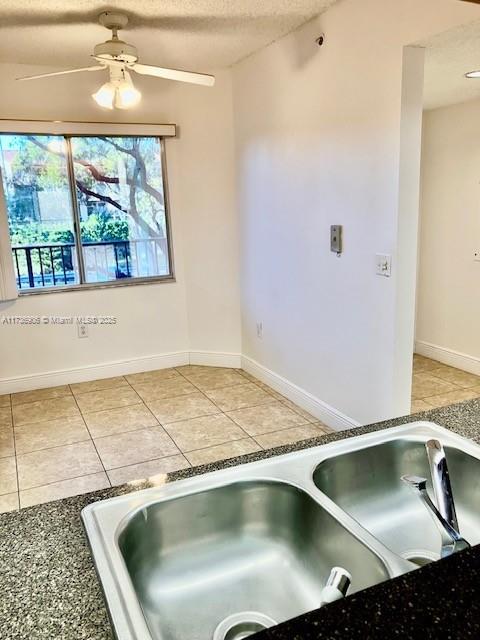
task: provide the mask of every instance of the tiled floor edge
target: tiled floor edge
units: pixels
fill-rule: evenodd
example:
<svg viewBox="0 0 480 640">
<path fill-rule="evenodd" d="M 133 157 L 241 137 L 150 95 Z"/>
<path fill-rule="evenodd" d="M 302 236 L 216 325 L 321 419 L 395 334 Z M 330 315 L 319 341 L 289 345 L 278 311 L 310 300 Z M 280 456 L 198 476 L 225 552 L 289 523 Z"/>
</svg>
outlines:
<svg viewBox="0 0 480 640">
<path fill-rule="evenodd" d="M 100 364 L 61 370 L 52 371 L 0 379 L 0 395 L 29 391 L 45 388 L 80 383 L 100 379 L 122 376 L 142 372 L 185 365 L 190 363 L 190 352 L 186 350 L 169 353 L 160 354 Z"/>
<path fill-rule="evenodd" d="M 336 431 L 343 431 L 361 426 L 361 424 L 330 405 L 274 372 L 265 367 L 253 359 L 242 355 L 242 368 L 246 371 L 272 388 L 303 409 L 307 411 L 330 428 Z"/>
<path fill-rule="evenodd" d="M 416 339 L 413 353 L 438 362 L 447 366 L 450 366 L 475 375 L 480 376 L 480 358 L 442 346 Z"/>
</svg>

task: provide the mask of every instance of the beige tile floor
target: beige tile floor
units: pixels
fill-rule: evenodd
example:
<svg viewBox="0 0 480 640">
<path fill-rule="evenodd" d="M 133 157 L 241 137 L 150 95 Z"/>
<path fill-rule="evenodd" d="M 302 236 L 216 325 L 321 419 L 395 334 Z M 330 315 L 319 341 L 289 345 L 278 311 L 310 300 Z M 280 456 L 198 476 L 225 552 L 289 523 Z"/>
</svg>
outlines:
<svg viewBox="0 0 480 640">
<path fill-rule="evenodd" d="M 188 365 L 180 367 L 0 396 L 0 512 L 7 511 L 188 467 L 304 440 L 331 431 L 325 425 L 279 394 L 244 371 L 220 368 Z M 415 354 L 413 364 L 412 413 L 480 397 L 480 378 Z"/>
<path fill-rule="evenodd" d="M 451 367 L 434 360 L 415 354 L 413 366 L 412 401 L 412 413 L 437 408 L 480 397 L 480 377 L 456 368 Z"/>
<path fill-rule="evenodd" d="M 325 425 L 244 371 L 189 365 L 180 367 L 0 396 L 0 512 L 8 511 L 184 468 L 307 439 L 331 431 Z"/>
</svg>

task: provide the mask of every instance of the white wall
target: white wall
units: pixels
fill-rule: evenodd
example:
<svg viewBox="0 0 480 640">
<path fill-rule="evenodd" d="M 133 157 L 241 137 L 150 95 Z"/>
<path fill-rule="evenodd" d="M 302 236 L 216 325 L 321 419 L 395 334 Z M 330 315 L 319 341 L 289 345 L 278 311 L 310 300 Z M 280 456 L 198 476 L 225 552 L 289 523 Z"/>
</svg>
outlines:
<svg viewBox="0 0 480 640">
<path fill-rule="evenodd" d="M 166 143 L 176 282 L 89 291 L 79 291 L 24 297 L 13 303 L 0 305 L 0 315 L 63 315 L 104 314 L 118 316 L 116 327 L 92 327 L 89 339 L 78 340 L 75 327 L 45 327 L 33 328 L 0 326 L 0 379 L 155 356 L 160 354 L 188 351 L 240 352 L 237 228 L 234 192 L 232 104 L 230 72 L 218 72 L 216 85 L 213 90 L 140 77 L 134 79 L 144 96 L 141 106 L 133 112 L 105 112 L 96 107 L 90 96 L 103 80 L 101 74 L 84 74 L 29 83 L 15 83 L 14 77 L 41 72 L 44 68 L 22 65 L 0 64 L 0 118 L 177 123 L 180 131 L 179 139 L 169 139 Z"/>
<path fill-rule="evenodd" d="M 479 16 L 472 5 L 444 0 L 343 0 L 316 20 L 241 63 L 234 73 L 234 95 L 241 230 L 242 332 L 244 354 L 360 422 L 368 422 L 409 411 L 411 351 L 413 342 L 414 270 L 408 262 L 400 280 L 396 266 L 401 251 L 408 249 L 411 263 L 416 251 L 404 243 L 415 241 L 415 232 L 407 232 L 419 213 L 413 198 L 407 199 L 401 190 L 419 188 L 405 167 L 420 162 L 420 111 L 418 83 L 421 72 L 418 55 L 412 95 L 402 95 L 403 46 Z M 329 251 L 329 225 L 344 224 L 345 253 L 340 259 Z M 376 252 L 393 254 L 393 278 L 387 279 L 375 276 L 374 259 Z M 326 35 L 325 48 L 317 49 L 313 41 L 322 30 Z M 401 103 L 417 122 L 402 122 Z M 408 144 L 401 145 L 401 126 L 411 136 Z M 263 322 L 263 339 L 256 338 L 256 322 Z"/>
<path fill-rule="evenodd" d="M 416 339 L 420 343 L 425 343 L 480 359 L 480 335 L 478 319 L 480 315 L 480 263 L 474 260 L 474 253 L 480 250 L 480 99 L 465 103 L 426 112 L 424 120 L 422 166 L 422 194 Z M 443 359 L 441 352 L 428 354 Z"/>
<path fill-rule="evenodd" d="M 182 213 L 184 262 L 186 271 L 188 325 L 191 350 L 207 350 L 240 354 L 240 317 L 238 225 L 235 194 L 234 140 L 231 75 L 224 72 L 219 80 L 224 84 L 213 102 L 208 93 L 208 89 L 201 90 L 192 105 L 193 89 L 184 90 L 185 86 L 179 87 L 180 96 L 176 107 L 177 119 L 180 124 L 180 144 L 177 151 L 175 171 L 177 206 Z"/>
</svg>

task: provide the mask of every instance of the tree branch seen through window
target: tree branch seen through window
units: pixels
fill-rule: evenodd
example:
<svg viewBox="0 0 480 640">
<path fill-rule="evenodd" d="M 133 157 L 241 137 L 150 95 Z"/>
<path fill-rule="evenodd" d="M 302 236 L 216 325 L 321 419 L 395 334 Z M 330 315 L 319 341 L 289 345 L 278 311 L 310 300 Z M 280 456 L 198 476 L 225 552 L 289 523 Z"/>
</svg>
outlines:
<svg viewBox="0 0 480 640">
<path fill-rule="evenodd" d="M 85 137 L 75 136 L 68 138 L 40 135 L 5 135 L 0 135 L 0 156 L 18 287 L 24 289 L 110 281 L 128 278 L 164 277 L 171 275 L 163 176 L 161 141 L 153 137 L 113 137 L 107 136 Z M 79 238 L 75 237 L 75 227 L 80 229 Z M 69 175 L 69 166 L 73 167 L 72 181 Z M 75 194 L 70 192 L 74 184 Z"/>
</svg>

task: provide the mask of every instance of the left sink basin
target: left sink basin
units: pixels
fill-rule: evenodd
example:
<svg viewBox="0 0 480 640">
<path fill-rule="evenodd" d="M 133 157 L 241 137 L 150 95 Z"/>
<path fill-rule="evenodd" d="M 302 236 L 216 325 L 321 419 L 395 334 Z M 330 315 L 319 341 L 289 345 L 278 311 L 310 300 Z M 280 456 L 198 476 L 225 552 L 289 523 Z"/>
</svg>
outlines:
<svg viewBox="0 0 480 640">
<path fill-rule="evenodd" d="M 321 591 L 332 567 L 338 564 L 349 568 L 357 590 L 388 577 L 379 560 L 302 490 L 285 483 L 253 481 L 232 484 L 176 499 L 154 504 L 135 514 L 124 527 L 119 537 L 119 547 L 153 637 L 167 640 L 213 638 L 216 627 L 224 620 L 239 613 L 238 634 L 242 624 L 254 624 L 256 618 L 246 612 L 257 612 L 278 623 L 319 606 Z"/>
<path fill-rule="evenodd" d="M 83 516 L 117 636 L 121 639 L 190 640 L 235 640 L 318 607 L 322 589 L 333 566 L 341 565 L 353 575 L 350 594 L 387 579 L 391 576 L 383 561 L 328 512 L 308 491 L 288 482 L 253 477 L 195 491 L 195 481 L 185 481 L 92 505 L 84 510 Z M 152 501 L 153 492 L 167 494 Z M 237 469 L 241 475 L 253 464 Z M 180 491 L 185 482 L 191 489 L 185 492 Z M 223 473 L 235 477 L 235 468 Z M 206 476 L 198 480 L 204 484 Z"/>
</svg>

